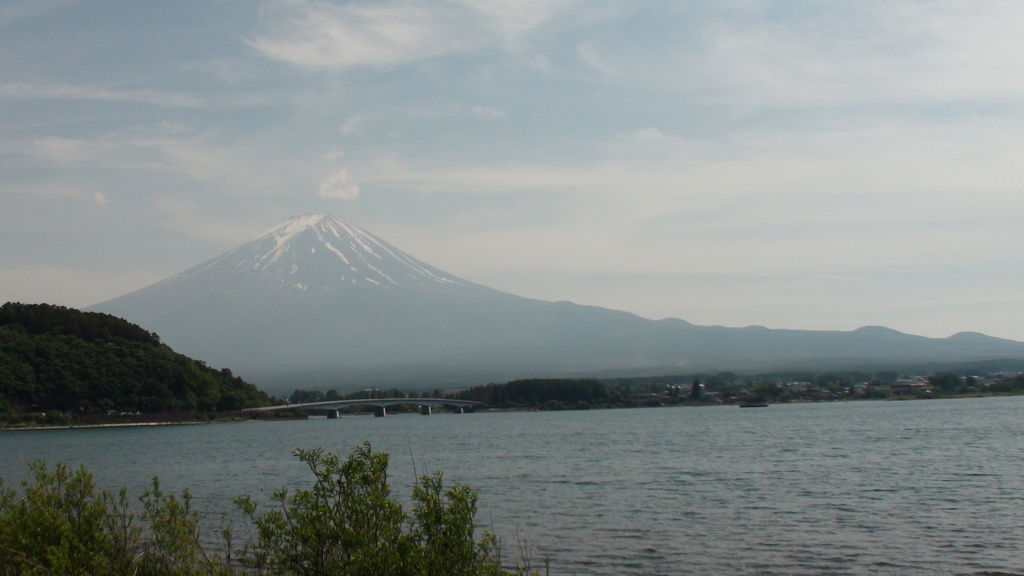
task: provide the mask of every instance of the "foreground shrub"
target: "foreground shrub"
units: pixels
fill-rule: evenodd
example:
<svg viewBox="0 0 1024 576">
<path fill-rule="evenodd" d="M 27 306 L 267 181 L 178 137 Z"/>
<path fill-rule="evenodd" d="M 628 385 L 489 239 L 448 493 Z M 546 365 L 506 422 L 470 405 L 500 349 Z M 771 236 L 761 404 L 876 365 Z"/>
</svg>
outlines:
<svg viewBox="0 0 1024 576">
<path fill-rule="evenodd" d="M 0 576 L 97 576 L 104 575 L 169 576 L 224 576 L 235 574 L 337 576 L 485 576 L 509 574 L 501 569 L 495 536 L 475 528 L 477 494 L 459 482 L 445 488 L 441 473 L 420 477 L 412 490 L 412 510 L 408 514 L 393 497 L 387 480 L 388 454 L 373 451 L 366 443 L 342 461 L 337 455 L 317 450 L 296 450 L 296 455 L 313 471 L 314 483 L 311 489 L 279 490 L 272 497 L 274 509 L 258 514 L 258 504 L 247 495 L 234 499 L 250 530 L 238 556 L 234 557 L 232 533 L 225 528 L 224 556 L 208 553 L 201 544 L 198 515 L 192 508 L 188 490 L 177 496 L 163 491 L 157 478 L 139 499 L 141 510 L 132 505 L 123 488 L 116 496 L 106 490 L 96 490 L 90 472 L 58 464 L 51 470 L 42 460 L 29 464 L 30 478 L 22 482 L 20 492 L 6 486 L 0 478 Z M 516 570 L 516 574 L 529 574 L 529 568 Z"/>
<path fill-rule="evenodd" d="M 313 472 L 316 481 L 311 489 L 289 492 L 283 489 L 272 495 L 279 508 L 259 515 L 256 504 L 247 496 L 235 499 L 236 504 L 255 528 L 254 540 L 243 554 L 246 565 L 265 573 L 322 576 L 340 574 L 357 576 L 386 575 L 478 575 L 501 574 L 494 537 L 486 532 L 477 540 L 474 519 L 476 511 L 476 494 L 466 486 L 457 483 L 445 490 L 440 474 L 421 477 L 412 490 L 412 515 L 405 514 L 400 503 L 392 499 L 387 478 L 388 454 L 372 451 L 368 443 L 352 452 L 343 463 L 337 455 L 315 450 L 297 450 L 296 454 Z"/>
<path fill-rule="evenodd" d="M 51 469 L 41 460 L 29 464 L 31 479 L 22 482 L 21 496 L 0 481 L 0 576 L 24 575 L 43 576 L 134 574 L 139 576 L 206 575 L 231 573 L 215 558 L 209 558 L 199 544 L 198 515 L 191 510 L 188 491 L 180 498 L 162 493 L 155 478 L 153 489 L 142 496 L 143 510 L 140 518 L 132 509 L 124 489 L 116 496 L 106 490 L 96 490 L 91 474 L 83 468 L 74 471 L 61 463 Z"/>
</svg>

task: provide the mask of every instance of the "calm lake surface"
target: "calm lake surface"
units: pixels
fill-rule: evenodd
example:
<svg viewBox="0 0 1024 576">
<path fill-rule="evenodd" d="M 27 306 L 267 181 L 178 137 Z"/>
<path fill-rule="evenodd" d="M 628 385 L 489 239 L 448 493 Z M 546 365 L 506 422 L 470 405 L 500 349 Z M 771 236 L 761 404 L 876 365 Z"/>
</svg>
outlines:
<svg viewBox="0 0 1024 576">
<path fill-rule="evenodd" d="M 213 535 L 223 515 L 234 515 L 229 499 L 245 492 L 265 501 L 275 488 L 309 486 L 311 475 L 291 453 L 295 447 L 320 447 L 345 454 L 364 441 L 390 454 L 393 493 L 407 498 L 415 472 L 443 470 L 446 480 L 467 483 L 479 493 L 479 522 L 500 535 L 506 560 L 519 557 L 519 539 L 527 543 L 535 560 L 549 556 L 553 574 L 802 574 L 928 575 L 949 574 L 1024 574 L 1024 397 L 981 399 L 781 405 L 758 409 L 727 407 L 608 410 L 579 412 L 404 415 L 186 426 L 0 433 L 0 476 L 9 482 L 26 477 L 26 462 L 38 458 L 86 466 L 102 486 L 126 486 L 136 496 L 158 475 L 165 490 L 191 489 Z"/>
</svg>

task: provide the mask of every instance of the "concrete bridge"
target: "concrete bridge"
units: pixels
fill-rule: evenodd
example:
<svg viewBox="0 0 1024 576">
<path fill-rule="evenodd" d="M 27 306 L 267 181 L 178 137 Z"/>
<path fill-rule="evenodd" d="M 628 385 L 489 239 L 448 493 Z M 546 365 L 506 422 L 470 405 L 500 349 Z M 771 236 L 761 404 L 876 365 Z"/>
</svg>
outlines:
<svg viewBox="0 0 1024 576">
<path fill-rule="evenodd" d="M 382 417 L 387 415 L 386 406 L 405 404 L 414 404 L 419 406 L 421 415 L 430 415 L 432 406 L 445 405 L 454 407 L 457 413 L 464 413 L 466 409 L 482 405 L 482 402 L 434 398 L 377 398 L 373 399 L 340 400 L 301 403 L 246 409 L 246 411 L 259 412 L 286 410 L 297 408 L 313 408 L 326 410 L 328 418 L 338 418 L 338 409 L 350 406 L 367 405 L 376 407 L 375 416 Z"/>
</svg>

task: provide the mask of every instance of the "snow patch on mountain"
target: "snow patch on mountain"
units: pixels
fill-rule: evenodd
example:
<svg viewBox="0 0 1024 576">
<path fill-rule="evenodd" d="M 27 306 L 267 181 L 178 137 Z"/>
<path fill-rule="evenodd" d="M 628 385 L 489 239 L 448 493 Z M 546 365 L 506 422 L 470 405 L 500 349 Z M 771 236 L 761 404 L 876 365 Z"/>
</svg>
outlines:
<svg viewBox="0 0 1024 576">
<path fill-rule="evenodd" d="M 297 234 L 302 232 L 315 226 L 331 215 L 327 213 L 312 215 L 304 215 L 293 218 L 275 227 L 256 240 L 257 243 L 266 238 L 273 238 L 275 242 L 275 249 L 288 242 L 288 240 Z"/>
<path fill-rule="evenodd" d="M 331 290 L 353 285 L 398 288 L 404 284 L 410 287 L 441 287 L 464 286 L 469 284 L 438 270 L 395 248 L 368 232 L 330 213 L 294 217 L 268 231 L 252 242 L 190 269 L 167 281 L 179 282 L 206 275 L 225 276 L 240 272 L 252 278 L 279 277 L 281 288 L 304 291 L 315 289 Z"/>
</svg>

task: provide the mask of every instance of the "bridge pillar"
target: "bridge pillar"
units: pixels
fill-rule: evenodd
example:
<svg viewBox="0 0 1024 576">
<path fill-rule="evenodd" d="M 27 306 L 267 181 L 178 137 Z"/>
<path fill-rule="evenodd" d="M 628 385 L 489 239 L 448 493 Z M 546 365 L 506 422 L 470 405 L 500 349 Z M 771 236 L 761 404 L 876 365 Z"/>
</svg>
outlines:
<svg viewBox="0 0 1024 576">
<path fill-rule="evenodd" d="M 383 417 L 387 415 L 386 408 L 385 406 L 377 406 L 375 412 L 375 417 Z"/>
<path fill-rule="evenodd" d="M 457 414 L 463 414 L 464 412 L 464 407 L 462 406 L 455 406 L 454 408 L 454 412 Z"/>
<path fill-rule="evenodd" d="M 334 419 L 338 418 L 339 414 L 339 410 L 330 410 L 330 409 L 326 411 L 326 417 L 329 419 Z"/>
<path fill-rule="evenodd" d="M 432 411 L 431 409 L 431 405 L 427 404 L 425 404 L 420 406 L 420 414 L 423 415 L 431 415 Z"/>
</svg>

